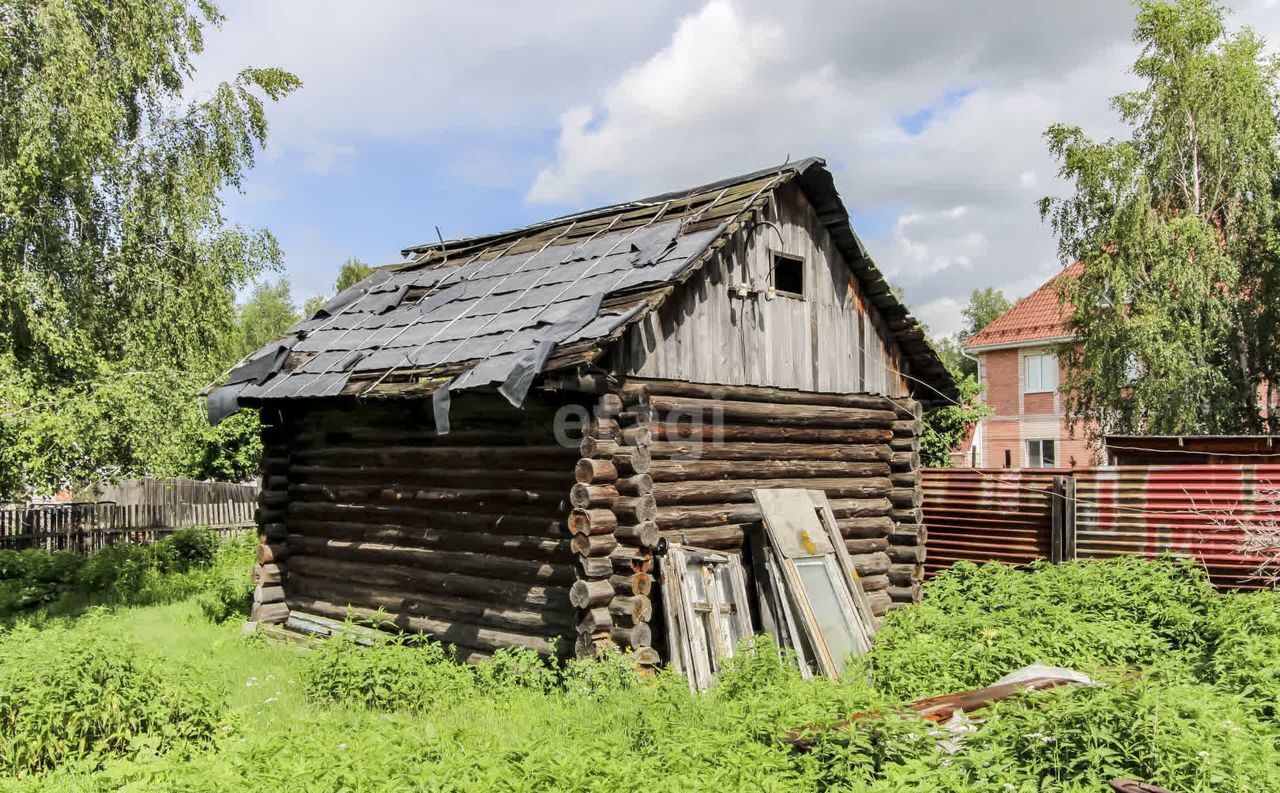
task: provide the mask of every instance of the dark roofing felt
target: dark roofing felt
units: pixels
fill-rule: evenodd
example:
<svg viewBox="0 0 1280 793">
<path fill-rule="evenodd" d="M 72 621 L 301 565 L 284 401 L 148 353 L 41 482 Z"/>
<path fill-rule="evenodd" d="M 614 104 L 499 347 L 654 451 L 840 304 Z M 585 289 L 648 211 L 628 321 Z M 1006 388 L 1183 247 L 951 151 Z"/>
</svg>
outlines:
<svg viewBox="0 0 1280 793">
<path fill-rule="evenodd" d="M 378 269 L 365 280 L 338 295 L 312 317 L 292 327 L 289 335 L 247 358 L 210 397 L 210 417 L 265 400 L 368 394 L 430 394 L 447 382 L 451 390 L 495 384 L 517 405 L 537 373 L 592 359 L 629 324 L 657 306 L 677 283 L 688 277 L 767 199 L 768 193 L 787 181 L 798 180 L 903 349 L 914 376 L 929 386 L 920 398 L 953 393 L 954 385 L 913 319 L 891 293 L 849 225 L 847 214 L 821 159 L 809 159 L 686 190 L 583 212 L 508 232 L 405 248 L 405 263 Z"/>
</svg>

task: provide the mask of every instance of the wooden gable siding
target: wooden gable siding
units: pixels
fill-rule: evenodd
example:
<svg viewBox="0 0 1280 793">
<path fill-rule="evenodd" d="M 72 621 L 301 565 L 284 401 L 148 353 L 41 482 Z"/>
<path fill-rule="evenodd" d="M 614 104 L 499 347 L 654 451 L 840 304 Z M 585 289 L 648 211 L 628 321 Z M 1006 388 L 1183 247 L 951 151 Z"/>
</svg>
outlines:
<svg viewBox="0 0 1280 793">
<path fill-rule="evenodd" d="M 720 384 L 772 386 L 833 393 L 864 392 L 898 396 L 909 393 L 902 359 L 874 308 L 864 299 L 857 282 L 801 189 L 788 185 L 777 192 L 773 210 L 767 211 L 768 221 L 734 238 L 703 270 L 689 279 L 659 310 L 635 325 L 622 340 L 623 370 L 627 375 Z M 742 283 L 769 286 L 774 252 L 804 259 L 805 300 L 753 293 L 741 298 L 732 289 Z"/>
</svg>

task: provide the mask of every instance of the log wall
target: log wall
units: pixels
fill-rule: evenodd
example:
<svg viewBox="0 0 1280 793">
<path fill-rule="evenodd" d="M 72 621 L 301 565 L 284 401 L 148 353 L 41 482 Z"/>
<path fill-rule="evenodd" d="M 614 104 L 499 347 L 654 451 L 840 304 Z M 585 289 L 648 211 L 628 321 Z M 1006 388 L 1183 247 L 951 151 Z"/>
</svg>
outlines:
<svg viewBox="0 0 1280 793">
<path fill-rule="evenodd" d="M 660 537 L 698 547 L 741 552 L 745 533 L 762 519 L 750 492 L 756 488 L 804 488 L 825 490 L 850 554 L 876 615 L 919 600 L 925 535 L 921 524 L 918 444 L 920 406 L 915 400 L 868 395 L 823 394 L 753 386 L 721 386 L 631 378 L 619 390 L 625 406 L 619 418 L 632 424 L 634 436 L 648 442 L 650 491 L 656 508 L 653 519 Z"/>
<path fill-rule="evenodd" d="M 559 404 L 530 395 L 524 409 L 516 411 L 498 397 L 468 394 L 454 399 L 451 432 L 441 437 L 434 432 L 430 400 L 330 404 L 292 403 L 279 423 L 263 433 L 266 444 L 259 569 L 263 584 L 273 571 L 278 583 L 255 605 L 256 616 L 278 622 L 292 610 L 338 619 L 350 613 L 369 619 L 380 609 L 395 628 L 427 633 L 458 648 L 460 657 L 475 661 L 504 646 L 528 647 L 546 655 L 573 652 L 577 623 L 569 592 L 580 576 L 567 520 L 579 449 L 557 441 L 554 418 Z"/>
</svg>

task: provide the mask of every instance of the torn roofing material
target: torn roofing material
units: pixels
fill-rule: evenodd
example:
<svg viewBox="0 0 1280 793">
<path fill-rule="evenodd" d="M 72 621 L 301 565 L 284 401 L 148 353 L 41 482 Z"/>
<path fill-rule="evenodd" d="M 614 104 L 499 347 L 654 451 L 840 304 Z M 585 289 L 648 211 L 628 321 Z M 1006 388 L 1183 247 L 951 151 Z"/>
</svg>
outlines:
<svg viewBox="0 0 1280 793">
<path fill-rule="evenodd" d="M 824 162 L 813 158 L 682 191 L 574 214 L 508 232 L 405 248 L 406 262 L 379 269 L 289 330 L 289 335 L 244 360 L 209 397 L 210 417 L 215 422 L 238 406 L 261 404 L 269 400 L 346 395 L 429 395 L 451 380 L 451 390 L 495 384 L 516 405 L 539 372 L 592 360 L 631 323 L 658 305 L 674 285 L 698 268 L 780 185 L 795 180 L 801 186 L 903 350 L 914 377 L 942 395 L 954 393 L 954 385 L 914 319 L 892 294 L 854 233 Z"/>
</svg>

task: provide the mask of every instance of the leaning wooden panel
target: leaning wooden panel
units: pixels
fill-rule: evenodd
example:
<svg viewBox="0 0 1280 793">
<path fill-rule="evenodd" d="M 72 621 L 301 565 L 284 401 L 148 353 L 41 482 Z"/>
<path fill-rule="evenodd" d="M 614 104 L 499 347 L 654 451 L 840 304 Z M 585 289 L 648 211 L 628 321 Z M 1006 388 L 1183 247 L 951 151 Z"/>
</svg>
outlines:
<svg viewBox="0 0 1280 793">
<path fill-rule="evenodd" d="M 870 636 L 861 621 L 835 556 L 835 548 L 816 513 L 810 493 L 804 490 L 760 490 L 756 495 L 771 545 L 777 552 L 786 590 L 815 651 L 821 672 L 834 679 L 839 679 L 849 655 L 867 653 L 871 646 Z"/>
</svg>

